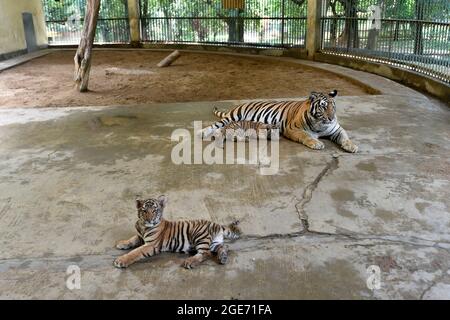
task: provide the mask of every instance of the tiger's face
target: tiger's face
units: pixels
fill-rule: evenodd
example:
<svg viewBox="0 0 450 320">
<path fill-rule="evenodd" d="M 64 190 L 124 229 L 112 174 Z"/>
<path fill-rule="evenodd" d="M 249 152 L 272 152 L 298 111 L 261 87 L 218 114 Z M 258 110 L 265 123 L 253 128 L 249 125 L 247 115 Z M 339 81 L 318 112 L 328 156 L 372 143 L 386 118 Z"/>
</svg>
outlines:
<svg viewBox="0 0 450 320">
<path fill-rule="evenodd" d="M 330 123 L 335 119 L 336 110 L 336 106 L 334 98 L 337 94 L 337 90 L 336 89 L 331 92 L 327 94 L 316 92 L 311 92 L 309 99 L 310 101 L 310 107 L 309 111 L 312 117 L 318 121 L 325 124 Z"/>
<path fill-rule="evenodd" d="M 154 227 L 158 225 L 161 221 L 164 209 L 167 203 L 167 196 L 162 195 L 155 199 L 151 198 L 146 200 L 142 200 L 136 199 L 136 205 L 138 212 L 138 216 L 139 220 L 143 221 L 146 227 Z"/>
</svg>

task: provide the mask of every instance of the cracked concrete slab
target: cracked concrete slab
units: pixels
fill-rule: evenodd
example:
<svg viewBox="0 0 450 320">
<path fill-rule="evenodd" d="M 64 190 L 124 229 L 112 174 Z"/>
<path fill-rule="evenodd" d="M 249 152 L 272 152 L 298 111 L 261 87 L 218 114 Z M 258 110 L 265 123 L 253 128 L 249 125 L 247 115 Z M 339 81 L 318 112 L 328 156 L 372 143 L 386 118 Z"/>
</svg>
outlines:
<svg viewBox="0 0 450 320">
<path fill-rule="evenodd" d="M 221 266 L 210 260 L 196 270 L 186 270 L 180 267 L 184 256 L 179 254 L 162 254 L 140 263 L 125 271 L 112 268 L 110 261 L 118 253 L 111 249 L 101 255 L 75 257 L 7 260 L 0 265 L 0 286 L 8 289 L 1 292 L 0 297 L 8 299 L 35 298 L 62 299 L 96 298 L 123 299 L 143 298 L 148 299 L 202 299 L 206 296 L 212 299 L 323 299 L 413 299 L 437 297 L 444 298 L 449 295 L 444 291 L 450 280 L 449 254 L 446 250 L 430 247 L 418 248 L 412 245 L 385 243 L 375 240 L 350 241 L 332 237 L 308 236 L 246 239 L 230 244 L 230 264 Z M 81 290 L 68 290 L 65 285 L 67 265 L 79 265 L 81 269 Z M 372 291 L 366 285 L 368 277 L 367 268 L 375 264 L 380 266 L 380 289 Z"/>
<path fill-rule="evenodd" d="M 171 162 L 171 150 L 176 143 L 170 140 L 171 131 L 178 128 L 193 129 L 193 120 L 214 121 L 211 112 L 213 103 L 187 103 L 133 107 L 0 110 L 0 298 L 193 298 L 351 298 L 374 299 L 399 298 L 446 298 L 450 279 L 449 195 L 450 173 L 450 110 L 421 96 L 380 96 L 340 97 L 337 101 L 340 121 L 360 148 L 359 154 L 349 155 L 326 140 L 324 151 L 314 151 L 285 139 L 280 140 L 280 169 L 277 175 L 262 176 L 257 165 L 176 165 Z M 112 248 L 115 241 L 132 235 L 135 218 L 134 195 L 158 195 L 164 193 L 170 197 L 166 215 L 167 219 L 207 218 L 224 224 L 240 219 L 245 238 L 231 244 L 232 255 L 230 265 L 220 266 L 211 261 L 191 272 L 180 268 L 183 255 L 164 254 L 124 270 L 113 269 L 112 261 L 120 252 Z M 82 289 L 71 291 L 65 287 L 66 267 L 72 264 L 79 265 L 82 271 Z M 381 269 L 380 289 L 369 290 L 367 267 L 375 265 Z M 222 102 L 213 104 L 225 108 L 233 102 Z"/>
</svg>

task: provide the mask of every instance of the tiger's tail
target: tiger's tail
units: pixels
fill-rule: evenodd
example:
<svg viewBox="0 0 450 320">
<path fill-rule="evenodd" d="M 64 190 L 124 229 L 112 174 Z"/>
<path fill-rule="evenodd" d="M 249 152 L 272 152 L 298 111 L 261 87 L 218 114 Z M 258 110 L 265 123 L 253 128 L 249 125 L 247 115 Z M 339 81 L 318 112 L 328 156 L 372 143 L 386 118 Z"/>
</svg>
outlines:
<svg viewBox="0 0 450 320">
<path fill-rule="evenodd" d="M 242 233 L 239 227 L 238 228 L 239 221 L 237 220 L 226 226 L 222 226 L 224 233 L 224 237 L 228 239 L 234 240 L 239 238 Z"/>
<path fill-rule="evenodd" d="M 223 118 L 227 117 L 228 113 L 229 112 L 222 112 L 217 109 L 217 107 L 214 107 L 213 110 L 214 115 L 217 117 L 222 119 Z"/>
</svg>

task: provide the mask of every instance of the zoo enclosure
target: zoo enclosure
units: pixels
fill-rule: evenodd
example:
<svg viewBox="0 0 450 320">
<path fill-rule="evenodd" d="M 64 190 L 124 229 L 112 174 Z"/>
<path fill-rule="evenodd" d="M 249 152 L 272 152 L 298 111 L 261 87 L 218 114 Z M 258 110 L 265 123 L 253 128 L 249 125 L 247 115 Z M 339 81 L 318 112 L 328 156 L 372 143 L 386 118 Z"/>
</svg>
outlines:
<svg viewBox="0 0 450 320">
<path fill-rule="evenodd" d="M 155 43 L 188 43 L 269 48 L 298 48 L 305 51 L 307 35 L 319 34 L 312 51 L 370 61 L 386 63 L 418 72 L 450 84 L 450 1 L 444 0 L 231 0 L 242 4 L 240 8 L 227 8 L 222 0 L 102 0 L 95 40 L 99 44 L 130 43 L 131 5 L 138 7 L 137 13 L 139 41 Z M 85 10 L 86 0 L 43 0 L 48 36 L 50 45 L 79 44 Z M 307 30 L 308 19 L 314 20 L 315 13 L 319 20 L 316 28 L 312 22 L 309 27 L 317 30 Z M 320 4 L 317 8 L 320 12 L 308 12 L 313 6 L 309 7 L 312 2 Z"/>
</svg>

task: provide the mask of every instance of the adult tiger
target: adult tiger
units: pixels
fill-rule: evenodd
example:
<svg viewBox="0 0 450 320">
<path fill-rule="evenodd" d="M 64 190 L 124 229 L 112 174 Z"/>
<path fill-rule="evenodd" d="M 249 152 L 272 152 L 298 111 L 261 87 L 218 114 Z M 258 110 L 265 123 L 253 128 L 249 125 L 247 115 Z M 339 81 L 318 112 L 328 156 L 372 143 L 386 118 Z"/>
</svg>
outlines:
<svg viewBox="0 0 450 320">
<path fill-rule="evenodd" d="M 223 226 L 210 221 L 204 220 L 168 221 L 162 217 L 164 209 L 167 203 L 167 196 L 161 196 L 156 199 L 136 200 L 136 204 L 139 219 L 136 223 L 136 229 L 138 234 L 127 240 L 118 241 L 115 248 L 125 250 L 135 248 L 128 253 L 117 258 L 114 262 L 114 266 L 120 268 L 124 268 L 139 260 L 167 251 L 176 252 L 189 252 L 196 251 L 196 254 L 186 259 L 183 264 L 184 267 L 189 269 L 199 264 L 206 259 L 213 253 L 217 254 L 218 259 L 221 264 L 226 264 L 228 257 L 227 247 L 224 244 L 224 238 L 231 239 L 236 239 L 240 236 L 240 231 L 237 226 L 238 222 L 234 222 L 228 226 Z"/>
<path fill-rule="evenodd" d="M 202 130 L 202 135 L 205 139 L 210 136 L 217 130 L 225 126 L 231 122 L 245 120 L 252 121 L 256 121 L 268 124 L 281 124 L 280 129 L 281 133 L 288 139 L 301 143 L 313 149 L 324 149 L 324 144 L 318 138 L 327 138 L 341 146 L 345 151 L 355 153 L 359 149 L 349 138 L 346 132 L 340 125 L 336 116 L 336 106 L 334 98 L 337 94 L 337 90 L 334 90 L 328 94 L 318 92 L 311 92 L 309 99 L 302 101 L 257 101 L 245 103 L 237 106 L 227 112 L 220 112 L 215 107 L 214 112 L 221 120 Z"/>
</svg>

